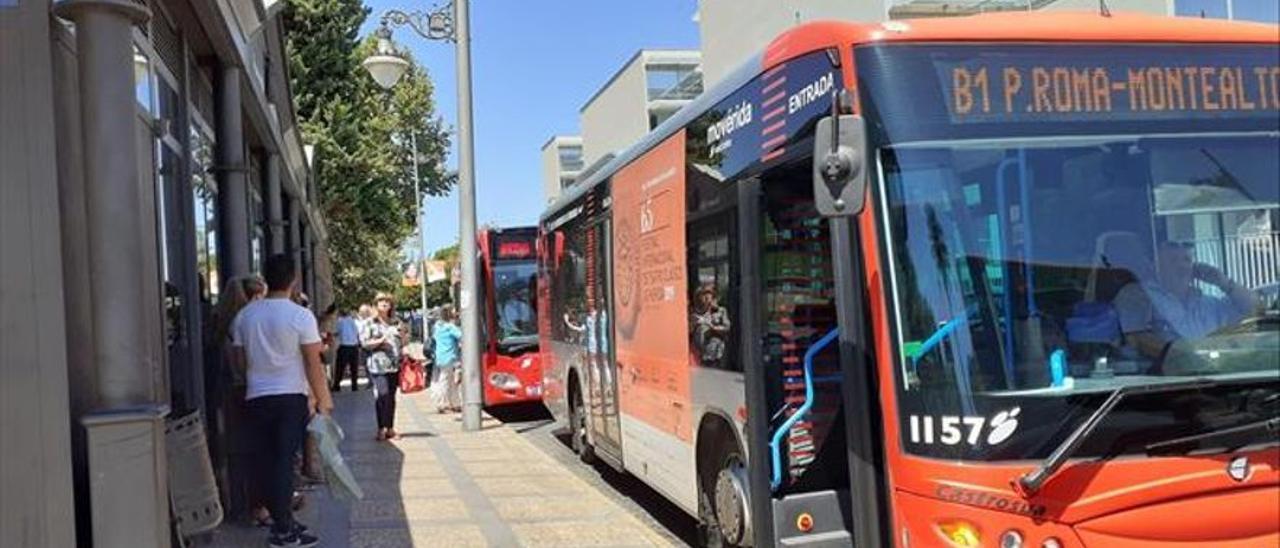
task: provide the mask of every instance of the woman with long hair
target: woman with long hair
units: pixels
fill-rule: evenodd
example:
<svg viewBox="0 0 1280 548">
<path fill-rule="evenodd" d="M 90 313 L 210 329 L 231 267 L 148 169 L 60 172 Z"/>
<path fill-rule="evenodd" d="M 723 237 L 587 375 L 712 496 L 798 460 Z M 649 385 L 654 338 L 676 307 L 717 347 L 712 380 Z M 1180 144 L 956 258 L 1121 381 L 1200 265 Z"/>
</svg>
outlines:
<svg viewBox="0 0 1280 548">
<path fill-rule="evenodd" d="M 380 292 L 375 299 L 375 313 L 365 324 L 361 332 L 361 345 L 366 354 L 366 367 L 373 389 L 378 430 L 376 439 L 380 441 L 394 439 L 399 437 L 394 428 L 396 397 L 399 381 L 399 372 L 400 350 L 403 344 L 398 320 L 394 313 L 394 303 L 390 294 Z"/>
<path fill-rule="evenodd" d="M 226 467 L 220 467 L 223 485 L 227 485 L 231 508 L 239 512 L 248 511 L 250 519 L 260 525 L 270 520 L 266 509 L 250 482 L 252 451 L 245 437 L 248 427 L 243 405 L 247 386 L 246 371 L 233 366 L 230 358 L 230 327 L 237 314 L 248 304 L 265 296 L 267 287 L 264 280 L 256 275 L 246 275 L 229 279 L 219 296 L 216 307 L 212 315 L 211 329 L 212 339 L 207 343 L 217 348 L 218 359 L 210 364 L 211 374 L 207 378 L 216 397 L 210 398 L 210 422 L 220 421 L 227 433 L 225 453 Z M 214 454 L 224 453 L 215 449 Z"/>
</svg>

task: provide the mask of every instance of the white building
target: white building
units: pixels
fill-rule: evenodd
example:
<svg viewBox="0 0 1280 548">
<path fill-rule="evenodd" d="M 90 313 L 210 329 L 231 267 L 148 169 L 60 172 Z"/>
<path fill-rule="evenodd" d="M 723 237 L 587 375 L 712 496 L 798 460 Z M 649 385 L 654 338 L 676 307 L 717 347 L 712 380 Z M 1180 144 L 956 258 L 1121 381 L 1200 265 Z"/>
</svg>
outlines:
<svg viewBox="0 0 1280 548">
<path fill-rule="evenodd" d="M 583 162 L 588 166 L 606 154 L 622 150 L 634 143 L 702 92 L 703 80 L 700 66 L 701 54 L 695 50 L 640 50 L 617 71 L 580 109 L 580 125 L 582 132 Z"/>
<path fill-rule="evenodd" d="M 830 19 L 866 21 L 881 21 L 887 18 L 889 0 L 793 0 L 784 2 L 776 0 L 699 0 L 695 20 L 699 23 L 704 81 L 709 89 L 752 56 L 760 51 L 779 34 L 790 27 L 815 20 Z"/>
<path fill-rule="evenodd" d="M 562 190 L 572 184 L 585 166 L 583 159 L 583 140 L 581 136 L 567 136 L 557 135 L 551 137 L 541 148 L 541 171 L 545 196 L 547 203 L 554 201 L 560 194 Z"/>
</svg>

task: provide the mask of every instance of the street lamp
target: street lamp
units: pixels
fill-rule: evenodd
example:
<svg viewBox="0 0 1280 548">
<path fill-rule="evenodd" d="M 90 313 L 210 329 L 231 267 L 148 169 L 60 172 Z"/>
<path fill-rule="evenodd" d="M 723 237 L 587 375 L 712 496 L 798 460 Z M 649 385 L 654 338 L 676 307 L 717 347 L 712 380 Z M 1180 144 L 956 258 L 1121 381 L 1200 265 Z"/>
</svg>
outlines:
<svg viewBox="0 0 1280 548">
<path fill-rule="evenodd" d="M 362 62 L 362 66 L 368 71 L 378 85 L 385 90 L 390 90 L 399 80 L 407 70 L 410 64 L 397 53 L 391 40 L 391 30 L 384 25 L 375 33 L 378 38 L 377 53 L 370 56 Z"/>
<path fill-rule="evenodd" d="M 464 398 L 463 429 L 476 432 L 480 427 L 481 391 L 479 363 L 479 320 L 476 307 L 477 265 L 474 256 L 476 248 L 476 232 L 473 129 L 470 63 L 469 0 L 455 0 L 426 12 L 389 10 L 383 14 L 377 34 L 378 50 L 361 63 L 383 89 L 392 88 L 408 69 L 408 62 L 398 54 L 391 39 L 391 27 L 406 26 L 425 39 L 451 41 L 456 43 L 458 94 L 459 183 L 461 288 L 459 298 L 463 332 L 462 359 Z M 415 181 L 418 166 L 415 158 Z"/>
</svg>

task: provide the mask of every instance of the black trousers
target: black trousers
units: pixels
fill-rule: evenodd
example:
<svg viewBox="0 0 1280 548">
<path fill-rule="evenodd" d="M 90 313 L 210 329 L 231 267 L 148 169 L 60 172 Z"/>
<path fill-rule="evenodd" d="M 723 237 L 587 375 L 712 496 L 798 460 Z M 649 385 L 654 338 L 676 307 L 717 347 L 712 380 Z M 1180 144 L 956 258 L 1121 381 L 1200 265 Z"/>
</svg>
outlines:
<svg viewBox="0 0 1280 548">
<path fill-rule="evenodd" d="M 398 390 L 399 378 L 399 372 L 392 372 L 381 374 L 370 374 L 375 400 L 375 408 L 378 428 L 394 428 L 394 422 L 396 406 L 396 394 Z"/>
<path fill-rule="evenodd" d="M 332 382 L 332 391 L 339 391 L 340 384 L 346 373 L 349 369 L 352 385 L 352 391 L 358 390 L 358 384 L 360 357 L 360 348 L 357 346 L 350 346 L 340 345 L 337 350 L 334 376 Z"/>
<path fill-rule="evenodd" d="M 302 445 L 309 413 L 306 394 L 288 394 L 257 397 L 246 401 L 246 409 L 251 429 L 252 441 L 254 445 L 257 483 L 273 521 L 272 533 L 289 534 L 294 526 L 291 504 L 293 489 L 293 468 L 294 458 Z"/>
</svg>

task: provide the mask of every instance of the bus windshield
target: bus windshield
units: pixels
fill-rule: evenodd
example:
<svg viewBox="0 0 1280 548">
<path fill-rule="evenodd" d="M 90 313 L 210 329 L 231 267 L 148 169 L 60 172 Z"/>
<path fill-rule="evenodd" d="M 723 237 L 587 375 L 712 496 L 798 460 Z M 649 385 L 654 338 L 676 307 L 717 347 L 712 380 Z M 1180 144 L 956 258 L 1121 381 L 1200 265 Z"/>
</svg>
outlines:
<svg viewBox="0 0 1280 548">
<path fill-rule="evenodd" d="M 1043 458 L 1116 387 L 1198 377 L 1232 380 L 1237 384 L 1187 395 L 1137 398 L 1117 409 L 1080 454 L 1102 455 L 1141 451 L 1146 445 L 1215 428 L 1264 420 L 1279 414 L 1280 310 L 1276 294 L 1280 275 L 1280 132 L 1052 137 L 923 143 L 882 149 L 889 246 L 900 340 L 898 369 L 905 445 L 914 452 L 937 457 L 984 459 Z"/>
<path fill-rule="evenodd" d="M 505 261 L 496 263 L 493 269 L 494 273 L 495 303 L 497 318 L 498 344 L 503 347 L 536 343 L 538 336 L 535 305 L 533 299 L 536 280 L 536 265 L 533 260 L 526 261 Z"/>
</svg>

